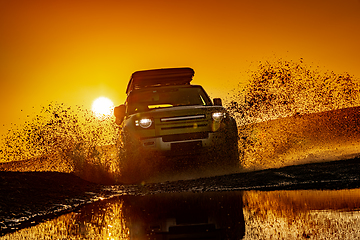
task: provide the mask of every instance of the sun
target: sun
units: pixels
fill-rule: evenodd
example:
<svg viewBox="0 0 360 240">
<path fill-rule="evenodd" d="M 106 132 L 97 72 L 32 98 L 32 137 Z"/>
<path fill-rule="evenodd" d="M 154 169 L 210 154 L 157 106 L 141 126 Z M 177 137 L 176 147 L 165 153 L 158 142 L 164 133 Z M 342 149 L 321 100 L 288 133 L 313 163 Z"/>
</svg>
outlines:
<svg viewBox="0 0 360 240">
<path fill-rule="evenodd" d="M 106 118 L 112 116 L 113 112 L 114 106 L 113 102 L 108 98 L 106 97 L 99 97 L 93 101 L 92 108 L 92 110 L 96 117 L 101 118 Z"/>
</svg>

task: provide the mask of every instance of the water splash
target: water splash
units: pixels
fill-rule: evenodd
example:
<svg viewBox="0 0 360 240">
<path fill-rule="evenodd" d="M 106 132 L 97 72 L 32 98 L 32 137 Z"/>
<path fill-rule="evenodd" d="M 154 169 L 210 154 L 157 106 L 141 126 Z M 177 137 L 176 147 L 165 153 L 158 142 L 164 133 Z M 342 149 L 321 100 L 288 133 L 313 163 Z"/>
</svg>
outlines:
<svg viewBox="0 0 360 240">
<path fill-rule="evenodd" d="M 248 124 L 292 116 L 333 110 L 356 106 L 360 106 L 360 80 L 347 73 L 341 74 L 337 74 L 333 72 L 322 72 L 319 67 L 315 68 L 306 65 L 302 59 L 298 62 L 293 62 L 280 59 L 273 62 L 260 62 L 257 70 L 250 72 L 248 82 L 246 86 L 235 90 L 233 95 L 228 104 L 227 107 L 238 119 L 242 124 Z"/>
<path fill-rule="evenodd" d="M 55 169 L 65 172 L 73 172 L 82 177 L 89 180 L 96 180 L 110 174 L 114 175 L 118 171 L 118 151 L 117 144 L 118 128 L 112 117 L 99 119 L 95 117 L 93 113 L 80 107 L 74 109 L 63 104 L 55 103 L 51 103 L 42 109 L 39 113 L 29 121 L 25 122 L 21 127 L 10 129 L 4 139 L 4 143 L 0 151 L 2 160 L 7 162 L 12 161 L 32 162 L 34 164 L 27 164 L 34 168 L 12 170 L 28 170 L 37 171 L 41 170 L 48 171 L 54 169 L 54 165 L 56 165 Z M 19 164 L 20 168 L 26 166 L 26 164 Z"/>
<path fill-rule="evenodd" d="M 343 155 L 349 153 L 360 152 L 359 146 L 360 131 L 356 123 L 359 118 L 359 110 L 355 108 L 346 112 L 336 112 L 336 110 L 360 106 L 360 80 L 346 73 L 342 74 L 320 71 L 319 67 L 315 68 L 306 65 L 302 60 L 295 62 L 279 59 L 275 61 L 260 63 L 256 71 L 250 72 L 246 86 L 235 90 L 233 95 L 227 105 L 228 110 L 238 119 L 240 140 L 239 145 L 243 155 L 242 164 L 245 168 L 255 169 L 257 168 L 278 167 L 292 164 L 303 163 L 305 158 L 309 161 L 318 158 L 323 159 L 325 150 L 331 155 Z M 329 151 L 341 148 L 342 153 L 329 153 Z M 329 112 L 324 115 L 315 115 L 322 112 Z M 349 147 L 353 150 L 343 150 Z"/>
<path fill-rule="evenodd" d="M 261 169 L 321 160 L 352 154 L 360 152 L 360 127 L 357 126 L 360 121 L 360 110 L 355 106 L 360 106 L 360 80 L 348 74 L 337 74 L 333 72 L 323 72 L 317 67 L 307 66 L 302 60 L 295 62 L 280 59 L 275 61 L 260 63 L 256 71 L 250 72 L 246 85 L 234 90 L 231 98 L 226 105 L 227 109 L 237 118 L 239 129 L 239 147 L 241 151 L 241 165 L 246 169 Z M 73 172 L 85 179 L 97 182 L 115 182 L 121 174 L 122 143 L 118 141 L 119 130 L 112 117 L 101 119 L 96 118 L 92 112 L 79 107 L 73 108 L 57 103 L 51 103 L 46 106 L 33 118 L 18 128 L 10 129 L 4 140 L 4 144 L 0 148 L 0 157 L 2 161 L 11 162 L 7 169 L 18 171 L 52 171 Z"/>
</svg>

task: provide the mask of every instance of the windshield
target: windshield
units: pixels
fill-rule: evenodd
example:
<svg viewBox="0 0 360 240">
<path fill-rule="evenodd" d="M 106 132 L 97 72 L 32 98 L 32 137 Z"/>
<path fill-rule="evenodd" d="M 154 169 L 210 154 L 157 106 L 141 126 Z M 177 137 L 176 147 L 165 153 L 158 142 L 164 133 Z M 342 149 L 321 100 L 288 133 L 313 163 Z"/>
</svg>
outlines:
<svg viewBox="0 0 360 240">
<path fill-rule="evenodd" d="M 128 113 L 131 114 L 138 112 L 142 112 L 147 111 L 154 109 L 161 108 L 182 106 L 199 105 L 205 106 L 206 105 L 212 105 L 211 101 L 207 95 L 201 87 L 172 87 L 168 88 L 150 89 L 147 91 L 139 91 L 133 92 L 129 95 L 128 100 Z"/>
</svg>

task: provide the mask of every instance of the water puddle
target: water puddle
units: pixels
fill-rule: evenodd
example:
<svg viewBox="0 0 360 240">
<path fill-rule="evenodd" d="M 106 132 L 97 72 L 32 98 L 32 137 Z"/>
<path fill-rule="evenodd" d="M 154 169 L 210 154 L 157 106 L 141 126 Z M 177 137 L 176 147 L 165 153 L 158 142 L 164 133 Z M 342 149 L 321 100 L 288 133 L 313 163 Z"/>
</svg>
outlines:
<svg viewBox="0 0 360 240">
<path fill-rule="evenodd" d="M 360 231 L 358 227 L 360 223 L 360 189 L 353 189 L 351 190 L 338 190 L 328 191 L 318 190 L 278 191 L 264 192 L 252 191 L 244 192 L 243 198 L 244 202 L 243 210 L 246 228 L 245 239 L 358 239 L 360 236 Z"/>
<path fill-rule="evenodd" d="M 264 189 L 277 189 L 282 186 L 289 186 L 328 189 L 330 183 L 336 183 L 337 188 L 357 188 L 358 171 L 351 169 L 352 163 L 346 169 L 340 168 L 335 171 L 328 171 L 328 165 L 314 169 L 321 174 L 310 174 L 308 165 L 295 177 L 296 169 L 289 168 L 271 173 L 259 172 L 251 178 L 232 179 L 227 176 L 204 180 L 184 181 L 199 177 L 198 173 L 179 177 L 183 182 L 175 182 L 175 187 L 161 183 L 153 186 L 160 190 L 156 193 L 133 196 L 125 195 L 87 205 L 78 210 L 48 221 L 5 235 L 1 239 L 167 239 L 175 238 L 186 239 L 351 239 L 360 237 L 359 223 L 360 189 L 344 190 L 245 191 L 241 192 L 235 190 Z M 360 88 L 359 79 L 348 74 L 336 74 L 332 72 L 322 72 L 302 62 L 279 61 L 260 63 L 258 69 L 250 73 L 247 80 L 224 101 L 227 110 L 237 119 L 239 130 L 238 144 L 241 155 L 239 161 L 244 171 L 264 170 L 309 163 L 348 159 L 358 156 L 360 149 Z M 119 130 L 113 119 L 98 119 L 80 107 L 69 107 L 62 103 L 51 103 L 38 114 L 29 118 L 23 125 L 13 126 L 3 138 L 0 148 L 1 171 L 48 171 L 71 172 L 88 181 L 104 184 L 121 183 L 122 144 L 119 140 Z M 168 181 L 174 181 L 179 179 L 174 173 Z M 137 194 L 142 194 L 142 189 L 138 189 Z M 174 188 L 177 193 L 170 193 Z M 215 191 L 205 193 L 201 191 Z"/>
<path fill-rule="evenodd" d="M 360 189 L 327 191 L 317 190 L 277 191 L 236 191 L 195 193 L 191 192 L 179 193 L 162 193 L 139 196 L 121 196 L 84 206 L 79 211 L 66 214 L 52 220 L 4 236 L 0 239 L 123 239 L 257 239 L 354 239 L 360 237 L 360 231 L 358 227 L 360 223 Z"/>
</svg>

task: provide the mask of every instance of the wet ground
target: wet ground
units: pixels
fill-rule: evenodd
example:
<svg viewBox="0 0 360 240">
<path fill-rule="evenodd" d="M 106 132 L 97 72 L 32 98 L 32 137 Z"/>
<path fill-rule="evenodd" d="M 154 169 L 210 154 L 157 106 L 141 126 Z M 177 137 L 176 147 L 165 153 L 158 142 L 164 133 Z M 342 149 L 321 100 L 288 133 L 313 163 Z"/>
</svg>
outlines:
<svg viewBox="0 0 360 240">
<path fill-rule="evenodd" d="M 35 172 L 31 173 L 0 172 L 1 182 L 1 208 L 0 219 L 2 239 L 76 239 L 83 238 L 96 239 L 143 238 L 150 235 L 152 239 L 168 239 L 173 237 L 192 238 L 225 239 L 355 239 L 360 237 L 360 232 L 357 227 L 360 223 L 360 159 L 355 157 L 347 160 L 302 165 L 258 171 L 229 174 L 204 178 L 138 185 L 115 185 L 103 186 L 89 183 L 69 174 Z M 30 191 L 23 190 L 30 187 L 39 185 Z M 48 184 L 38 184 L 46 181 Z"/>
<path fill-rule="evenodd" d="M 239 120 L 239 149 L 242 154 L 241 165 L 247 171 L 229 173 L 219 172 L 216 167 L 214 173 L 192 171 L 179 174 L 178 169 L 160 178 L 155 171 L 153 182 L 136 185 L 103 185 L 86 182 L 115 183 L 120 173 L 118 147 L 115 143 L 118 135 L 118 128 L 110 118 L 106 121 L 89 116 L 87 111 L 79 107 L 74 109 L 62 104 L 49 104 L 38 114 L 18 128 L 10 129 L 4 140 L 4 148 L 0 149 L 0 154 L 8 163 L 0 163 L 0 239 L 173 239 L 360 239 L 360 175 L 359 156 L 349 154 L 360 153 L 360 124 L 359 90 L 357 79 L 347 74 L 339 75 L 330 72 L 323 74 L 302 64 L 279 60 L 279 62 L 260 64 L 258 70 L 251 73 L 249 83 L 237 89 L 229 100 L 228 110 Z M 80 178 L 68 173 L 75 172 Z"/>
</svg>

